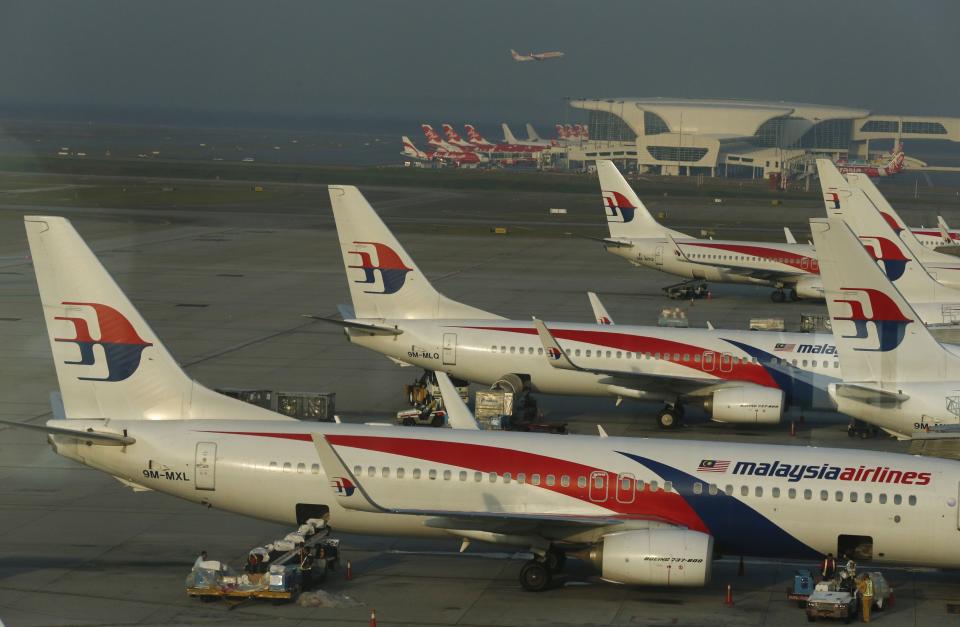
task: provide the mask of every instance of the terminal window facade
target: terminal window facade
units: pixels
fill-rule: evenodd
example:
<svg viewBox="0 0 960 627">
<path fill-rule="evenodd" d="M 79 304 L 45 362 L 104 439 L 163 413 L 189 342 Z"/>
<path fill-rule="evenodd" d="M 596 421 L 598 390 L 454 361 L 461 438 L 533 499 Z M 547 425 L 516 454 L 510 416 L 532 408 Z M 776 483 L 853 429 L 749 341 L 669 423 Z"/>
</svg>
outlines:
<svg viewBox="0 0 960 627">
<path fill-rule="evenodd" d="M 871 132 L 894 133 L 899 132 L 899 125 L 897 120 L 869 120 L 860 128 L 861 132 Z"/>
<path fill-rule="evenodd" d="M 648 146 L 647 150 L 654 159 L 661 161 L 671 161 L 694 162 L 701 160 L 706 155 L 709 150 L 708 148 L 690 147 L 660 146 Z"/>
<path fill-rule="evenodd" d="M 947 130 L 944 125 L 938 122 L 910 121 L 902 121 L 902 132 L 905 133 L 935 135 L 943 135 L 947 134 Z M 863 124 L 860 130 L 863 132 L 871 132 L 895 134 L 901 131 L 899 127 L 900 123 L 898 120 L 869 120 Z"/>
<path fill-rule="evenodd" d="M 767 121 L 760 126 L 755 133 L 751 143 L 761 147 L 782 147 L 784 126 L 790 118 L 786 117 L 778 117 Z"/>
<path fill-rule="evenodd" d="M 644 111 L 644 135 L 654 135 L 671 132 L 670 131 L 669 127 L 661 117 L 654 113 L 649 111 Z"/>
<path fill-rule="evenodd" d="M 626 123 L 622 118 L 611 113 L 603 111 L 590 111 L 589 118 L 590 139 L 602 141 L 635 141 L 637 135 Z"/>
<path fill-rule="evenodd" d="M 941 123 L 935 122 L 904 121 L 902 124 L 904 133 L 927 134 L 947 134 L 947 130 Z"/>
<path fill-rule="evenodd" d="M 829 149 L 845 150 L 849 147 L 853 126 L 853 121 L 849 119 L 838 119 L 836 120 L 829 120 L 816 124 L 799 138 L 790 148 Z"/>
</svg>

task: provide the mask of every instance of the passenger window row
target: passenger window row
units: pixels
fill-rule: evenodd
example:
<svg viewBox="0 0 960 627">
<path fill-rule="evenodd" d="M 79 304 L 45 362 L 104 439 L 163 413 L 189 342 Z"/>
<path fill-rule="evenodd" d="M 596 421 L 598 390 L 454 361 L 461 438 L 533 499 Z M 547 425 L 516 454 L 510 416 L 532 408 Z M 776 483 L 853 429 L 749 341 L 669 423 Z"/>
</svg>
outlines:
<svg viewBox="0 0 960 627">
<path fill-rule="evenodd" d="M 293 464 L 290 462 L 283 462 L 282 465 L 278 462 L 272 460 L 269 464 L 269 469 L 276 471 L 282 470 L 282 472 L 288 473 L 293 472 L 294 468 Z M 296 464 L 296 474 L 306 474 L 306 464 L 302 462 Z M 310 474 L 318 475 L 320 471 L 320 464 L 315 463 L 310 465 Z"/>
</svg>

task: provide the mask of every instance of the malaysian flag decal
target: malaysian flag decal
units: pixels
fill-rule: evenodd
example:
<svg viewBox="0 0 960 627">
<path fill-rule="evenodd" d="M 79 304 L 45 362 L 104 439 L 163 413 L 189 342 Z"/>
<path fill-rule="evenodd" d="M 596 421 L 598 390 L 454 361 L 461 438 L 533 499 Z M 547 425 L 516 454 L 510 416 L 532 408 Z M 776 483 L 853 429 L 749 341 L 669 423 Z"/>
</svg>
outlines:
<svg viewBox="0 0 960 627">
<path fill-rule="evenodd" d="M 774 348 L 774 352 L 791 352 L 795 349 L 795 344 L 777 343 Z"/>
<path fill-rule="evenodd" d="M 726 472 L 730 464 L 730 460 L 702 460 L 697 469 L 698 472 Z"/>
</svg>

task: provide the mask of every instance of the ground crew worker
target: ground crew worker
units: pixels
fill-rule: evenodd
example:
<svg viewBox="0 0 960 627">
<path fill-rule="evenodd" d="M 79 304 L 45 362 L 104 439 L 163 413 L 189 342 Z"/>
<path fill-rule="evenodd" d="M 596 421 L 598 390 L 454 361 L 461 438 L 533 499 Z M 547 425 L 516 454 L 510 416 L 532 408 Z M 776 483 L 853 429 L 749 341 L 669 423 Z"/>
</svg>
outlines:
<svg viewBox="0 0 960 627">
<path fill-rule="evenodd" d="M 836 572 L 836 561 L 831 552 L 825 557 L 820 564 L 820 576 L 825 580 L 832 579 Z"/>
<path fill-rule="evenodd" d="M 301 576 L 301 585 L 302 589 L 309 589 L 312 582 L 312 576 L 313 558 L 310 552 L 306 547 L 301 545 L 299 556 L 299 566 L 298 566 Z"/>
<path fill-rule="evenodd" d="M 203 549 L 200 554 L 195 561 L 193 568 L 195 569 L 200 567 L 201 563 L 207 561 L 207 552 Z"/>
<path fill-rule="evenodd" d="M 852 559 L 848 559 L 845 567 L 850 577 L 852 578 L 856 577 L 856 562 Z"/>
<path fill-rule="evenodd" d="M 861 596 L 861 622 L 870 623 L 870 615 L 874 598 L 874 590 L 872 580 L 866 572 L 861 577 L 857 587 Z"/>
</svg>

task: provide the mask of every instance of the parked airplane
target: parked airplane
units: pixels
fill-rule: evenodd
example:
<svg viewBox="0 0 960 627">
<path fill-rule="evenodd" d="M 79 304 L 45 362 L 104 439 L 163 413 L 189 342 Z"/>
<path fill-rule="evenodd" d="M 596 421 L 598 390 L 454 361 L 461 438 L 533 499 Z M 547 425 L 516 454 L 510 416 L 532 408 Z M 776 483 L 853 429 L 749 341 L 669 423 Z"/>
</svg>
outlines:
<svg viewBox="0 0 960 627">
<path fill-rule="evenodd" d="M 955 325 L 960 322 L 960 290 L 943 285 L 932 277 L 909 248 L 892 229 L 879 208 L 875 206 L 860 188 L 852 187 L 829 159 L 818 159 L 817 164 L 827 215 L 841 219 L 859 239 L 871 255 L 881 266 L 886 276 L 915 310 L 923 324 L 930 326 Z"/>
<path fill-rule="evenodd" d="M 830 385 L 830 392 L 841 412 L 880 427 L 897 437 L 908 438 L 912 432 L 935 425 L 960 423 L 960 348 L 950 345 L 942 345 L 932 336 L 910 304 L 890 282 L 849 228 L 839 218 L 811 220 L 814 242 L 819 254 L 833 331 L 841 363 L 842 381 Z"/>
<path fill-rule="evenodd" d="M 597 160 L 597 167 L 610 238 L 603 240 L 608 252 L 624 258 L 634 265 L 644 266 L 682 277 L 720 282 L 768 285 L 775 287 L 771 297 L 774 302 L 784 302 L 787 297 L 786 289 L 791 300 L 823 298 L 815 251 L 809 245 L 698 239 L 663 226 L 655 220 L 611 161 Z"/>
<path fill-rule="evenodd" d="M 870 178 L 863 174 L 851 173 L 846 176 L 851 186 L 862 190 L 885 218 L 890 226 L 898 236 L 937 281 L 954 288 L 960 288 L 960 260 L 956 256 L 944 254 L 931 249 L 919 241 L 914 229 L 909 228 L 879 190 Z"/>
<path fill-rule="evenodd" d="M 777 423 L 788 407 L 834 409 L 826 389 L 839 375 L 832 335 L 616 325 L 550 323 L 554 333 L 585 367 L 579 371 L 562 371 L 550 368 L 536 339 L 536 327 L 528 320 L 512 320 L 451 300 L 437 291 L 354 186 L 330 186 L 330 196 L 354 310 L 342 323 L 348 340 L 397 360 L 433 371 L 440 370 L 469 381 L 506 388 L 518 393 L 525 389 L 543 393 L 614 397 L 665 402 L 657 420 L 664 429 L 677 426 L 687 404 L 703 405 L 718 422 Z"/>
<path fill-rule="evenodd" d="M 449 123 L 442 123 L 442 127 L 445 136 L 448 143 L 464 151 L 471 152 L 475 152 L 480 150 L 479 146 L 463 139 Z"/>
<path fill-rule="evenodd" d="M 525 142 L 516 138 L 509 127 L 506 123 L 502 123 L 501 125 L 504 136 L 504 142 L 509 145 L 516 147 L 519 151 L 534 152 L 540 152 L 549 148 L 551 144 L 548 142 Z"/>
<path fill-rule="evenodd" d="M 836 163 L 838 169 L 842 174 L 853 173 L 860 173 L 870 177 L 881 177 L 892 176 L 901 172 L 903 168 L 905 157 L 902 147 L 898 144 L 893 152 L 889 161 L 884 165 L 840 161 Z"/>
<path fill-rule="evenodd" d="M 471 165 L 475 165 L 488 160 L 486 156 L 478 153 L 457 150 L 449 151 L 439 148 L 433 151 L 425 152 L 416 147 L 410 139 L 406 136 L 402 136 L 403 150 L 401 154 L 412 159 L 425 162 L 434 161 L 439 161 L 448 163 L 452 163 L 459 166 Z"/>
<path fill-rule="evenodd" d="M 510 51 L 513 60 L 518 62 L 541 61 L 549 59 L 563 57 L 565 53 L 557 51 L 552 51 L 546 52 L 521 54 L 512 49 Z"/>
<path fill-rule="evenodd" d="M 444 140 L 435 130 L 430 124 L 421 124 L 422 130 L 429 146 L 437 150 L 442 150 L 446 152 L 452 152 L 465 151 L 460 148 Z"/>
<path fill-rule="evenodd" d="M 954 568 L 960 566 L 956 505 L 960 468 L 955 461 L 868 451 L 747 444 L 481 431 L 473 429 L 413 429 L 296 421 L 221 395 L 188 378 L 69 224 L 59 217 L 26 217 L 25 221 L 58 379 L 68 419 L 49 420 L 45 425 L 6 424 L 44 431 L 56 453 L 110 475 L 138 491 L 153 490 L 207 506 L 285 524 L 301 524 L 309 518 L 328 518 L 332 528 L 345 533 L 459 540 L 464 550 L 474 540 L 527 549 L 535 555 L 520 571 L 520 583 L 528 590 L 544 590 L 563 567 L 567 551 L 578 551 L 609 581 L 634 585 L 699 586 L 709 581 L 713 559 L 718 553 L 813 560 L 829 552 L 866 562 Z"/>
<path fill-rule="evenodd" d="M 558 141 L 542 139 L 532 125 L 530 122 L 526 123 L 527 142 L 531 144 L 549 146 L 558 145 Z"/>
</svg>

